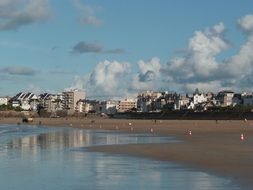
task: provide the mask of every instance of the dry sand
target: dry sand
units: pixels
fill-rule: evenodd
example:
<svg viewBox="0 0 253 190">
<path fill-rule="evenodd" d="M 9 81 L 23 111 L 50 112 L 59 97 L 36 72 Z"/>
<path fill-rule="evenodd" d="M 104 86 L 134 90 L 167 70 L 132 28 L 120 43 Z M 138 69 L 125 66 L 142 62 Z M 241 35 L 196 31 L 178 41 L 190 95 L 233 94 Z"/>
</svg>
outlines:
<svg viewBox="0 0 253 190">
<path fill-rule="evenodd" d="M 253 187 L 253 121 L 209 121 L 195 120 L 191 121 L 181 120 L 173 120 L 159 121 L 155 122 L 150 120 L 125 120 L 103 119 L 78 119 L 74 118 L 70 119 L 62 118 L 49 119 L 43 118 L 35 118 L 33 124 L 41 124 L 46 125 L 78 127 L 92 129 L 99 129 L 118 130 L 123 132 L 140 133 L 151 133 L 152 130 L 154 134 L 165 136 L 173 136 L 183 141 L 179 143 L 163 144 L 149 144 L 127 145 L 120 145 L 93 147 L 89 149 L 90 151 L 105 152 L 119 154 L 124 154 L 143 157 L 160 160 L 170 161 L 209 172 L 231 178 L 240 183 L 245 187 Z M 21 119 L 10 118 L 0 119 L 1 124 L 17 124 Z M 242 133 L 245 139 L 242 142 L 239 138 Z M 190 130 L 193 135 L 188 135 Z"/>
</svg>

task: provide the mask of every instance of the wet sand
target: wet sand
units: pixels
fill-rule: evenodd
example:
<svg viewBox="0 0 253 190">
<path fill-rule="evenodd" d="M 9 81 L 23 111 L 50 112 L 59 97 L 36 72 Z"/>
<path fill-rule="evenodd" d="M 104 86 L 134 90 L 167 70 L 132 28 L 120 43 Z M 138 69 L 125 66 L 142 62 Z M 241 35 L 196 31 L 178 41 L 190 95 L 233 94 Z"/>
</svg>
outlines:
<svg viewBox="0 0 253 190">
<path fill-rule="evenodd" d="M 158 121 L 144 120 L 125 120 L 103 119 L 76 119 L 56 118 L 52 119 L 42 118 L 35 118 L 32 124 L 39 124 L 57 126 L 62 126 L 77 127 L 89 129 L 95 129 L 118 130 L 123 132 L 136 133 L 152 133 L 164 136 L 173 136 L 183 141 L 179 143 L 167 144 L 151 144 L 102 146 L 89 148 L 90 151 L 101 152 L 105 152 L 117 154 L 123 154 L 148 158 L 166 161 L 170 161 L 209 172 L 226 177 L 231 178 L 243 185 L 243 189 L 249 189 L 253 188 L 253 121 L 211 121 L 193 120 L 195 121 L 177 120 Z M 0 119 L 0 124 L 17 124 L 21 119 L 10 118 Z M 240 138 L 242 133 L 244 136 L 244 142 Z M 191 131 L 191 136 L 188 132 Z"/>
</svg>

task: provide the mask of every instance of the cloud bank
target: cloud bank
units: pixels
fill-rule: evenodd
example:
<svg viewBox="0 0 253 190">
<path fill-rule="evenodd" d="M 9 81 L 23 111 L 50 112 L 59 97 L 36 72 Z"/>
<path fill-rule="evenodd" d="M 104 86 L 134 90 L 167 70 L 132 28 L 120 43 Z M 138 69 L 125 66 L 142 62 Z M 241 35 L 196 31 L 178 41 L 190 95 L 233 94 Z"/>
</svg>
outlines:
<svg viewBox="0 0 253 190">
<path fill-rule="evenodd" d="M 211 27 L 195 31 L 193 35 L 189 40 L 184 54 L 167 61 L 167 63 L 162 63 L 156 56 L 147 61 L 141 60 L 136 63 L 138 68 L 137 72 L 132 69 L 134 63 L 121 63 L 116 61 L 112 62 L 107 61 L 101 62 L 95 67 L 88 80 L 84 81 L 86 90 L 88 94 L 93 95 L 106 93 L 115 94 L 115 95 L 125 93 L 125 95 L 138 92 L 144 90 L 159 90 L 164 89 L 173 91 L 176 90 L 182 92 L 193 92 L 196 87 L 203 91 L 212 91 L 216 92 L 223 89 L 229 89 L 237 91 L 248 90 L 252 91 L 253 83 L 253 15 L 247 15 L 237 20 L 240 31 L 245 35 L 245 40 L 237 53 L 222 60 L 219 59 L 219 55 L 231 48 L 231 42 L 226 37 L 226 28 L 223 22 L 218 23 Z M 94 49 L 100 52 L 101 48 Z M 126 81 L 126 74 L 128 79 Z"/>
</svg>

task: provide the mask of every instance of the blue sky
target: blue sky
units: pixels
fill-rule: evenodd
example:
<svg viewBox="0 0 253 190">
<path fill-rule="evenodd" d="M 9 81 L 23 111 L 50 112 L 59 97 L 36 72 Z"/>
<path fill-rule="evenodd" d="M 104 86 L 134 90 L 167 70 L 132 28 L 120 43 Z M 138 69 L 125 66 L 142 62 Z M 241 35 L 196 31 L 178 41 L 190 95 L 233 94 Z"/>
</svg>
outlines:
<svg viewBox="0 0 253 190">
<path fill-rule="evenodd" d="M 228 89 L 239 91 L 252 91 L 252 73 L 253 59 L 247 52 L 253 51 L 253 15 L 253 2 L 249 0 L 239 1 L 209 0 L 140 0 L 136 1 L 116 0 L 29 0 L 0 0 L 0 54 L 1 58 L 0 67 L 0 95 L 13 95 L 19 91 L 50 92 L 59 92 L 72 88 L 85 88 L 89 97 L 120 97 L 129 96 L 143 90 L 162 90 L 184 92 L 189 92 L 198 87 L 201 91 Z"/>
</svg>

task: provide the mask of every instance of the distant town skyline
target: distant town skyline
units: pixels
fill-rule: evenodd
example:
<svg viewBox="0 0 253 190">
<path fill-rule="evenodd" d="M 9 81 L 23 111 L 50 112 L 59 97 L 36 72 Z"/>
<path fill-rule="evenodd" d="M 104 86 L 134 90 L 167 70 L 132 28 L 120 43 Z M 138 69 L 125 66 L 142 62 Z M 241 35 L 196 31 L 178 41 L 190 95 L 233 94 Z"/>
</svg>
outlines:
<svg viewBox="0 0 253 190">
<path fill-rule="evenodd" d="M 175 91 L 180 93 L 193 92 L 197 87 L 201 91 L 212 91 L 217 92 L 221 90 L 248 91 L 253 91 L 253 2 L 249 0 L 241 1 L 235 1 L 215 0 L 211 1 L 195 0 L 191 1 L 181 0 L 134 1 L 112 0 L 101 1 L 95 0 L 70 0 L 64 1 L 42 0 L 5 0 L 0 2 L 0 53 L 1 57 L 0 68 L 0 96 L 13 95 L 20 91 L 31 91 L 35 93 L 46 92 L 56 93 L 73 88 L 81 88 L 85 90 L 88 96 L 125 97 L 145 90 L 166 91 Z"/>
</svg>

